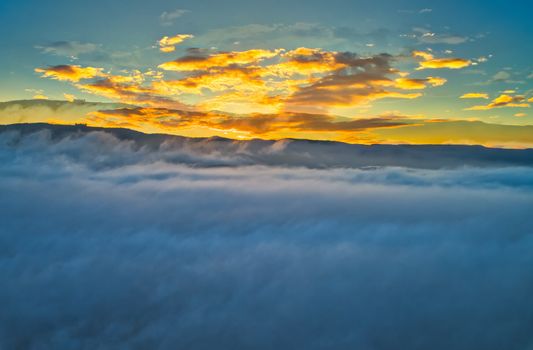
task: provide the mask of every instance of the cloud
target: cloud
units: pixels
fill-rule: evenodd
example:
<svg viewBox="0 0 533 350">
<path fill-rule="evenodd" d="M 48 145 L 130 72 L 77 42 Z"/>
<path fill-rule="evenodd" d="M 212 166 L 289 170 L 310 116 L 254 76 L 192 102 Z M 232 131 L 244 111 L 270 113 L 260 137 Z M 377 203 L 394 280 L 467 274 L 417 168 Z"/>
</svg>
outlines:
<svg viewBox="0 0 533 350">
<path fill-rule="evenodd" d="M 447 34 L 442 34 L 431 32 L 430 30 L 423 28 L 413 28 L 414 33 L 413 37 L 417 38 L 420 43 L 427 44 L 442 44 L 455 45 L 465 43 L 470 39 L 467 37 L 462 36 Z"/>
<path fill-rule="evenodd" d="M 504 71 L 499 71 L 494 75 L 492 79 L 496 82 L 501 81 L 505 81 L 509 79 L 510 78 L 510 74 L 508 72 Z"/>
<path fill-rule="evenodd" d="M 489 98 L 487 93 L 466 93 L 462 95 L 459 97 L 462 99 L 487 99 Z"/>
<path fill-rule="evenodd" d="M 308 85 L 298 87 L 285 103 L 285 108 L 292 110 L 314 110 L 326 107 L 352 106 L 364 104 L 376 99 L 389 98 L 402 98 L 411 99 L 420 97 L 421 93 L 405 93 L 388 89 L 396 84 L 389 76 L 398 73 L 391 65 L 394 58 L 386 53 L 369 57 L 361 57 L 349 52 L 335 54 L 335 62 L 342 64 L 344 68 L 336 70 Z M 401 82 L 396 83 L 401 86 Z"/>
<path fill-rule="evenodd" d="M 79 99 L 72 102 L 48 100 L 27 100 L 4 102 L 0 102 L 0 118 L 1 124 L 24 123 L 49 122 L 60 123 L 80 123 L 84 121 L 88 113 L 95 112 L 102 109 L 109 109 L 125 107 L 126 105 L 115 103 L 107 103 L 87 102 Z"/>
<path fill-rule="evenodd" d="M 258 49 L 242 51 L 224 52 L 211 53 L 203 50 L 193 49 L 189 49 L 187 55 L 173 61 L 162 63 L 158 67 L 165 70 L 174 71 L 199 71 L 206 70 L 234 65 L 245 65 L 256 64 L 262 60 L 274 57 L 279 54 L 280 50 L 268 50 Z"/>
<path fill-rule="evenodd" d="M 489 104 L 485 105 L 479 105 L 467 108 L 464 110 L 489 110 L 494 108 L 509 107 L 515 107 L 526 108 L 531 106 L 527 102 L 525 97 L 521 95 L 512 96 L 508 94 L 502 94 L 494 99 Z"/>
<path fill-rule="evenodd" d="M 0 347 L 5 348 L 99 348 L 202 349 L 225 348 L 282 349 L 376 348 L 487 349 L 523 349 L 531 345 L 531 275 L 533 239 L 529 229 L 533 224 L 529 210 L 533 205 L 532 171 L 530 167 L 423 170 L 397 168 L 311 169 L 277 166 L 215 166 L 209 163 L 188 167 L 181 159 L 195 159 L 195 153 L 169 144 L 142 147 L 104 132 L 98 132 L 62 138 L 43 132 L 21 137 L 12 132 L 0 134 L 0 218 L 1 262 L 0 267 L 0 297 L 4 305 L 0 314 Z M 277 144 L 270 155 L 283 154 L 284 144 Z M 210 146 L 204 139 L 196 141 L 196 149 Z M 329 151 L 330 160 L 339 153 Z M 223 160 L 213 152 L 212 160 Z"/>
<path fill-rule="evenodd" d="M 63 93 L 63 97 L 69 102 L 73 102 L 77 99 L 76 98 L 74 95 L 66 93 Z"/>
<path fill-rule="evenodd" d="M 511 125 L 487 123 L 480 121 L 452 120 L 427 120 L 411 125 L 406 125 L 397 129 L 377 129 L 372 131 L 375 135 L 375 139 L 384 141 L 388 143 L 413 144 L 446 144 L 481 145 L 488 147 L 521 148 L 533 148 L 533 126 L 529 125 Z"/>
<path fill-rule="evenodd" d="M 428 85 L 437 86 L 445 83 L 444 78 L 430 77 L 416 80 L 404 78 L 395 82 L 391 77 L 399 72 L 390 66 L 395 57 L 386 54 L 362 57 L 350 52 L 339 52 L 300 47 L 294 50 L 252 50 L 225 52 L 213 52 L 191 48 L 188 54 L 175 60 L 161 64 L 159 68 L 171 71 L 192 72 L 192 76 L 172 81 L 160 81 L 153 84 L 155 88 L 170 94 L 194 93 L 201 94 L 204 90 L 229 92 L 204 101 L 203 105 L 211 109 L 225 108 L 232 103 L 245 104 L 255 103 L 258 107 L 283 109 L 293 111 L 314 113 L 323 112 L 332 107 L 357 105 L 381 98 L 418 98 L 421 93 L 405 93 L 393 89 L 422 89 Z"/>
<path fill-rule="evenodd" d="M 428 84 L 432 86 L 441 86 L 445 84 L 447 80 L 443 78 L 437 77 L 430 77 L 421 79 L 403 78 L 399 78 L 395 80 L 397 87 L 401 89 L 410 90 L 425 89 Z"/>
<path fill-rule="evenodd" d="M 29 92 L 33 94 L 33 99 L 38 100 L 46 100 L 49 98 L 45 95 L 44 90 L 40 89 L 25 89 L 26 92 Z"/>
<path fill-rule="evenodd" d="M 84 67 L 73 65 L 64 65 L 36 69 L 42 76 L 71 82 L 76 87 L 84 92 L 94 94 L 125 103 L 154 107 L 193 110 L 218 110 L 229 112 L 273 114 L 283 112 L 326 114 L 332 109 L 365 106 L 373 101 L 388 98 L 415 99 L 422 96 L 422 92 L 406 92 L 406 90 L 418 90 L 445 85 L 446 79 L 434 76 L 411 78 L 408 73 L 395 68 L 396 61 L 406 58 L 387 54 L 359 55 L 353 52 L 330 51 L 318 48 L 299 47 L 291 50 L 283 48 L 222 51 L 214 49 L 188 48 L 185 55 L 174 60 L 161 63 L 154 69 L 143 72 L 138 70 L 120 71 L 121 74 L 104 73 L 102 68 Z M 463 59 L 436 59 L 429 53 L 418 51 L 412 55 L 425 59 L 419 63 L 421 67 L 459 68 Z M 188 34 L 180 34 L 173 37 L 164 37 L 157 43 L 163 51 L 171 52 L 175 45 L 193 36 Z"/>
<path fill-rule="evenodd" d="M 206 47 L 233 47 L 237 42 L 240 49 L 252 49 L 257 48 L 257 44 L 261 42 L 261 47 L 267 49 L 275 49 L 281 47 L 291 50 L 300 47 L 310 47 L 326 49 L 338 49 L 351 50 L 355 48 L 369 50 L 365 43 L 374 42 L 386 46 L 394 36 L 390 30 L 383 28 L 378 28 L 363 32 L 351 26 L 330 26 L 319 23 L 301 22 L 294 23 L 251 24 L 212 29 L 197 38 L 196 42 Z"/>
<path fill-rule="evenodd" d="M 42 73 L 42 77 L 51 78 L 57 80 L 64 81 L 77 82 L 81 80 L 90 79 L 105 75 L 102 68 L 88 67 L 82 67 L 78 65 L 58 65 L 56 66 L 52 66 L 45 68 L 36 68 L 34 72 Z"/>
<path fill-rule="evenodd" d="M 92 43 L 86 43 L 75 41 L 58 41 L 45 45 L 39 45 L 34 47 L 42 51 L 42 53 L 51 54 L 58 56 L 61 56 L 75 58 L 83 54 L 91 53 L 99 49 L 99 45 Z"/>
<path fill-rule="evenodd" d="M 488 85 L 496 83 L 521 84 L 525 83 L 524 82 L 520 80 L 515 80 L 511 79 L 513 75 L 507 71 L 503 70 L 494 74 L 489 80 L 475 83 L 471 84 L 474 85 Z"/>
<path fill-rule="evenodd" d="M 175 51 L 175 46 L 179 44 L 185 40 L 193 38 L 194 36 L 190 34 L 179 34 L 171 37 L 165 36 L 157 42 L 160 48 L 159 48 L 161 52 L 166 52 L 166 53 Z"/>
<path fill-rule="evenodd" d="M 430 53 L 422 51 L 413 51 L 413 57 L 423 59 L 419 63 L 417 70 L 428 69 L 440 69 L 444 68 L 453 69 L 459 69 L 464 68 L 469 66 L 473 63 L 469 60 L 461 58 L 436 58 Z"/>
<path fill-rule="evenodd" d="M 173 25 L 176 20 L 186 14 L 190 12 L 189 10 L 181 9 L 175 9 L 177 10 L 169 11 L 164 11 L 160 16 L 161 25 L 165 26 L 169 26 Z"/>
<path fill-rule="evenodd" d="M 213 112 L 205 112 L 185 111 L 157 108 L 122 108 L 113 110 L 102 110 L 92 113 L 87 122 L 91 125 L 109 127 L 127 127 L 142 130 L 146 128 L 157 128 L 171 132 L 178 133 L 195 128 L 204 129 L 209 135 L 225 133 L 230 136 L 249 139 L 254 138 L 279 139 L 281 134 L 287 137 L 302 138 L 306 137 L 311 138 L 329 134 L 329 138 L 341 140 L 358 132 L 379 128 L 403 126 L 413 122 L 392 116 L 386 117 L 364 118 L 352 119 L 320 114 L 290 113 L 268 114 L 256 114 L 243 116 Z"/>
<path fill-rule="evenodd" d="M 338 58 L 340 53 L 309 48 L 301 47 L 281 54 L 284 60 L 279 63 L 268 66 L 269 74 L 286 78 L 296 75 L 308 76 L 312 74 L 317 74 L 333 72 L 340 69 L 348 67 L 347 62 L 341 62 Z"/>
<path fill-rule="evenodd" d="M 286 112 L 238 114 L 215 111 L 200 111 L 189 108 L 178 109 L 175 102 L 167 101 L 169 108 L 153 107 L 140 107 L 132 105 L 103 103 L 93 103 L 76 100 L 74 102 L 29 100 L 0 103 L 0 119 L 5 123 L 49 122 L 58 124 L 65 123 L 87 123 L 92 126 L 105 127 L 122 127 L 155 133 L 167 133 L 193 137 L 205 137 L 218 136 L 246 140 L 257 138 L 276 140 L 289 138 L 296 139 L 329 140 L 363 144 L 403 143 L 426 144 L 477 144 L 493 147 L 520 148 L 533 147 L 533 127 L 526 125 L 521 126 L 492 124 L 474 121 L 438 119 L 430 119 L 421 115 L 411 116 L 388 114 L 373 116 L 347 118 L 321 113 Z M 166 101 L 156 101 L 154 97 L 134 94 L 125 98 L 142 100 L 143 97 L 160 106 Z M 437 157 L 438 162 L 443 160 Z"/>
<path fill-rule="evenodd" d="M 122 75 L 111 74 L 103 71 L 103 68 L 83 67 L 76 65 L 60 65 L 46 68 L 36 68 L 35 72 L 42 73 L 42 77 L 71 82 L 77 88 L 84 92 L 106 97 L 109 99 L 126 103 L 136 103 L 151 106 L 157 105 L 161 107 L 180 108 L 184 109 L 188 108 L 185 104 L 174 100 L 166 96 L 161 96 L 161 91 L 157 91 L 149 85 L 144 85 L 146 79 L 158 80 L 161 79 L 160 73 L 150 70 L 143 73 L 138 70 L 126 71 L 122 70 Z"/>
<path fill-rule="evenodd" d="M 143 86 L 141 82 L 130 80 L 130 77 L 108 75 L 104 78 L 86 83 L 76 84 L 76 87 L 85 92 L 105 97 L 109 99 L 126 103 L 136 103 L 149 106 L 156 106 L 172 108 L 179 108 L 188 109 L 186 105 L 180 102 L 162 95 L 150 87 Z"/>
</svg>

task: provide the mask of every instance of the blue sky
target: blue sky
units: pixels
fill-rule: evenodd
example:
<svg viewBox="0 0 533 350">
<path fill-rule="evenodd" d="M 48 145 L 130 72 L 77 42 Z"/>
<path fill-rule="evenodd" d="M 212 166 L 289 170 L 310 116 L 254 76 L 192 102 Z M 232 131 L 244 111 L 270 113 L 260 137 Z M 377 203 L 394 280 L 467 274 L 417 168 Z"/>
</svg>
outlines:
<svg viewBox="0 0 533 350">
<path fill-rule="evenodd" d="M 325 108 L 319 102 L 312 108 L 298 106 L 297 111 L 318 111 L 350 118 L 388 115 L 417 116 L 431 119 L 474 120 L 499 124 L 530 125 L 533 121 L 529 100 L 533 97 L 533 69 L 530 58 L 533 51 L 530 39 L 533 33 L 530 23 L 533 6 L 532 1 L 467 1 L 430 2 L 426 1 L 283 1 L 79 1 L 60 1 L 45 5 L 38 1 L 13 2 L 1 1 L 0 6 L 0 32 L 3 38 L 4 54 L 0 56 L 0 100 L 30 99 L 35 96 L 53 99 L 64 99 L 65 94 L 90 101 L 115 102 L 133 102 L 96 93 L 67 82 L 41 77 L 34 69 L 65 65 L 102 68 L 108 74 L 129 74 L 136 69 L 144 73 L 156 69 L 161 63 L 187 55 L 189 48 L 199 48 L 213 52 L 242 52 L 253 49 L 290 51 L 302 47 L 319 49 L 323 52 L 350 52 L 365 58 L 384 53 L 392 55 L 394 68 L 409 74 L 409 79 L 426 79 L 429 75 L 444 79 L 445 83 L 428 86 L 417 97 L 383 98 Z M 177 95 L 170 98 L 195 108 L 251 113 L 266 111 L 256 106 L 244 106 L 234 103 L 201 105 L 213 95 L 202 92 L 192 96 Z M 436 58 L 458 58 L 471 61 L 469 65 L 460 69 L 431 69 L 417 70 L 417 60 L 409 59 L 414 51 L 430 53 Z M 195 37 L 177 45 L 173 53 L 158 52 L 158 41 L 165 36 L 171 37 L 178 34 L 189 34 Z M 466 93 L 485 93 L 484 99 L 460 99 Z M 491 102 L 503 95 L 508 102 L 491 106 Z M 178 77 L 174 72 L 165 72 L 165 79 Z"/>
</svg>

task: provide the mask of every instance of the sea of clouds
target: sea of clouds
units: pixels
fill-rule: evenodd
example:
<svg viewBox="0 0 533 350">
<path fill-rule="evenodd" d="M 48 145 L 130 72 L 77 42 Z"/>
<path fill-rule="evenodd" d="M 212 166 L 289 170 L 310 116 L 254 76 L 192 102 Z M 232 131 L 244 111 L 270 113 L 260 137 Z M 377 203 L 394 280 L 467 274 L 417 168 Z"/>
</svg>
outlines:
<svg viewBox="0 0 533 350">
<path fill-rule="evenodd" d="M 212 154 L 190 165 L 199 155 L 183 149 L 170 159 L 168 149 L 137 149 L 129 142 L 100 131 L 53 141 L 45 131 L 21 137 L 12 132 L 0 135 L 0 349 L 447 349 L 533 349 L 533 167 L 462 167 L 442 169 L 420 169 L 396 167 L 312 169 L 301 167 L 240 164 L 239 159 L 226 158 L 225 166 L 211 162 Z"/>
</svg>

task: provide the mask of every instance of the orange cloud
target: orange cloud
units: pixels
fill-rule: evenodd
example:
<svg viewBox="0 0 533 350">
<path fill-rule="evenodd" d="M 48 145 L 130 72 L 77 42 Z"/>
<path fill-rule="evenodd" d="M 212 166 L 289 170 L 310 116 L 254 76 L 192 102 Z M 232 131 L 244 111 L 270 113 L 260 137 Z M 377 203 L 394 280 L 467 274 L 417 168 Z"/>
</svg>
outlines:
<svg viewBox="0 0 533 350">
<path fill-rule="evenodd" d="M 212 92 L 228 91 L 229 90 L 246 91 L 250 90 L 257 91 L 257 89 L 264 86 L 264 82 L 260 76 L 261 69 L 257 67 L 244 68 L 234 67 L 223 67 L 210 70 L 209 72 L 201 72 L 197 74 L 177 80 L 162 80 L 153 83 L 154 88 L 165 94 L 180 94 L 185 93 L 202 94 L 204 90 L 208 90 Z"/>
<path fill-rule="evenodd" d="M 480 105 L 467 108 L 464 110 L 489 110 L 494 108 L 509 107 L 516 107 L 525 108 L 530 106 L 526 101 L 525 97 L 520 95 L 513 96 L 505 94 L 502 94 L 493 100 L 487 105 Z"/>
<path fill-rule="evenodd" d="M 174 71 L 198 71 L 207 70 L 219 67 L 227 67 L 231 65 L 254 65 L 263 60 L 275 57 L 282 51 L 280 50 L 269 50 L 257 49 L 244 51 L 224 52 L 210 54 L 202 50 L 194 49 L 189 49 L 189 54 L 185 56 L 172 61 L 161 64 L 158 67 L 165 70 Z"/>
<path fill-rule="evenodd" d="M 337 60 L 338 54 L 337 52 L 333 52 L 323 51 L 319 49 L 312 49 L 303 47 L 288 52 L 282 55 L 285 61 L 268 67 L 268 74 L 287 78 L 293 75 L 305 75 L 331 72 L 346 67 L 347 65 Z"/>
<path fill-rule="evenodd" d="M 458 58 L 436 58 L 431 54 L 427 52 L 421 51 L 415 51 L 411 54 L 416 58 L 420 58 L 422 59 L 419 63 L 417 70 L 428 69 L 439 69 L 443 68 L 454 69 L 459 69 L 464 68 L 471 65 L 472 61 L 466 59 Z"/>
<path fill-rule="evenodd" d="M 119 109 L 99 111 L 91 114 L 87 121 L 90 125 L 112 127 L 127 127 L 140 129 L 151 128 L 189 136 L 202 130 L 205 135 L 216 135 L 225 136 L 229 133 L 240 138 L 259 138 L 274 139 L 286 137 L 296 137 L 307 138 L 310 134 L 318 138 L 334 138 L 340 140 L 344 140 L 356 133 L 379 128 L 385 128 L 398 127 L 410 124 L 410 122 L 393 116 L 387 117 L 364 118 L 356 119 L 340 118 L 328 115 L 320 114 L 290 113 L 268 114 L 234 115 L 217 112 L 207 112 L 187 111 L 159 108 L 123 108 Z"/>
<path fill-rule="evenodd" d="M 350 53 L 343 53 L 336 57 L 337 61 L 345 64 L 346 68 L 332 72 L 309 85 L 300 86 L 285 102 L 285 110 L 312 111 L 334 107 L 342 107 L 368 103 L 370 101 L 385 98 L 400 98 L 413 99 L 421 96 L 421 93 L 403 93 L 389 89 L 396 84 L 389 76 L 398 73 L 396 69 L 392 68 L 391 63 L 394 57 L 384 54 L 364 58 Z"/>
<path fill-rule="evenodd" d="M 403 78 L 399 78 L 395 80 L 395 87 L 405 90 L 410 90 L 425 89 L 428 84 L 432 86 L 440 86 L 446 83 L 446 79 L 438 77 L 429 77 L 427 78 L 419 79 Z"/>
<path fill-rule="evenodd" d="M 78 65 L 58 65 L 45 68 L 36 68 L 34 72 L 42 73 L 42 77 L 46 77 L 51 78 L 56 80 L 65 81 L 77 82 L 84 79 L 90 79 L 101 76 L 106 75 L 102 72 L 103 68 L 86 67 L 82 67 Z"/>
<path fill-rule="evenodd" d="M 36 69 L 46 77 L 70 81 L 81 90 L 117 101 L 145 106 L 190 109 L 187 105 L 195 105 L 191 108 L 206 110 L 215 109 L 230 112 L 236 111 L 250 113 L 256 112 L 269 113 L 284 111 L 293 111 L 313 113 L 325 113 L 332 108 L 363 105 L 375 100 L 386 98 L 414 99 L 423 95 L 418 92 L 407 92 L 403 90 L 418 90 L 433 86 L 444 85 L 446 78 L 432 77 L 414 79 L 393 67 L 396 57 L 386 54 L 363 57 L 351 52 L 326 51 L 321 49 L 301 47 L 293 50 L 278 49 L 274 50 L 257 49 L 226 52 L 215 52 L 211 50 L 189 49 L 186 55 L 160 65 L 161 69 L 181 73 L 167 80 L 162 71 L 154 70 L 145 73 L 135 70 L 116 75 L 103 73 L 101 68 L 73 66 L 62 66 L 50 67 L 47 71 Z M 160 40 L 160 47 L 173 45 L 190 36 L 185 34 L 174 37 L 166 37 Z"/>
<path fill-rule="evenodd" d="M 88 83 L 80 84 L 76 84 L 76 87 L 86 92 L 106 97 L 112 100 L 115 100 L 126 103 L 132 103 L 153 106 L 163 106 L 177 108 L 188 108 L 187 106 L 180 102 L 163 95 L 149 86 L 144 86 L 135 81 L 131 82 L 124 82 L 121 76 L 107 76 L 107 77 Z"/>
<path fill-rule="evenodd" d="M 489 99 L 488 94 L 484 93 L 466 93 L 459 97 L 462 99 Z"/>
<path fill-rule="evenodd" d="M 63 97 L 66 98 L 64 99 L 70 102 L 74 102 L 76 100 L 75 96 L 71 94 L 63 93 Z"/>
<path fill-rule="evenodd" d="M 171 37 L 165 36 L 157 42 L 160 48 L 159 48 L 161 52 L 166 52 L 166 53 L 175 51 L 175 46 L 188 39 L 190 39 L 194 37 L 193 35 L 187 34 L 179 34 Z"/>
</svg>

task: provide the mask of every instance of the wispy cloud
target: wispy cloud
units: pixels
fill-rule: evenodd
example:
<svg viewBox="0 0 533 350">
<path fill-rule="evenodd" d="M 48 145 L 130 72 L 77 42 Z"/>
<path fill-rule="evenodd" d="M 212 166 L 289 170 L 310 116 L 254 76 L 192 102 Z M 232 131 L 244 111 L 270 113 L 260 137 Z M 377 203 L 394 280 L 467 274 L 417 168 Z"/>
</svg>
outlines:
<svg viewBox="0 0 533 350">
<path fill-rule="evenodd" d="M 92 43 L 85 43 L 77 41 L 57 41 L 49 44 L 43 45 L 38 45 L 34 47 L 42 51 L 42 53 L 51 54 L 58 56 L 62 56 L 67 57 L 74 59 L 78 59 L 80 55 L 94 52 L 99 49 L 99 45 Z"/>
<path fill-rule="evenodd" d="M 189 10 L 183 9 L 176 9 L 172 11 L 165 11 L 160 15 L 160 19 L 161 25 L 166 26 L 170 26 L 174 24 L 177 19 L 190 12 Z"/>
</svg>

